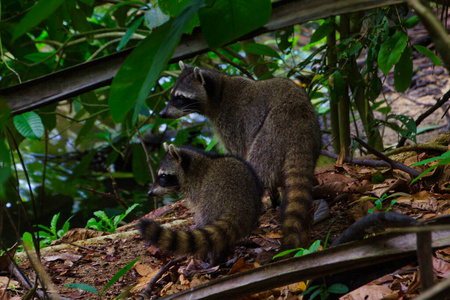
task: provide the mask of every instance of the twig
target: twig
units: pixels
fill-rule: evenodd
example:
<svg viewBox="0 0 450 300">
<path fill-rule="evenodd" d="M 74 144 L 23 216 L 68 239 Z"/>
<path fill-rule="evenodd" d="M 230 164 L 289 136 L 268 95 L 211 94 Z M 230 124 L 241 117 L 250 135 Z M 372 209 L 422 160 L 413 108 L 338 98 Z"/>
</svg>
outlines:
<svg viewBox="0 0 450 300">
<path fill-rule="evenodd" d="M 140 142 L 145 153 L 147 162 L 152 178 L 152 181 L 154 184 L 155 180 L 155 174 L 153 168 L 151 164 L 150 157 L 146 148 L 145 143 L 139 131 L 139 129 L 136 124 L 136 128 L 137 136 Z M 156 210 L 158 206 L 158 198 L 156 197 L 154 197 L 154 209 Z M 160 98 L 157 104 L 154 109 L 156 110 L 156 107 L 159 105 L 161 98 Z"/>
<path fill-rule="evenodd" d="M 122 198 L 111 193 L 107 193 L 98 191 L 90 188 L 78 185 L 77 184 L 76 188 L 85 190 L 90 192 L 94 194 L 100 195 L 106 197 L 111 198 L 115 200 L 126 209 L 130 208 L 128 206 Z M 135 213 L 131 212 L 131 214 L 136 218 L 140 218 Z"/>
<path fill-rule="evenodd" d="M 374 167 L 390 167 L 392 166 L 388 163 L 384 161 L 367 159 L 358 159 L 352 158 L 345 156 L 344 158 L 344 162 L 349 163 L 353 163 L 353 164 L 369 166 Z M 338 155 L 329 151 L 323 150 L 321 150 L 321 154 L 331 158 L 336 159 L 338 158 Z"/>
<path fill-rule="evenodd" d="M 136 124 L 136 131 L 138 139 L 139 139 L 146 156 L 147 163 L 152 177 L 152 182 L 156 181 L 155 180 L 155 176 L 153 168 L 151 164 L 150 157 L 148 153 L 147 149 L 145 145 L 145 143 L 139 131 L 139 129 Z"/>
<path fill-rule="evenodd" d="M 176 259 L 172 260 L 160 269 L 156 275 L 150 280 L 147 286 L 142 292 L 140 297 L 139 300 L 149 299 L 150 298 L 150 294 L 156 283 L 162 276 L 165 273 L 173 266 L 185 260 L 186 260 L 186 256 L 184 256 Z"/>
<path fill-rule="evenodd" d="M 357 141 L 364 147 L 378 157 L 383 160 L 390 164 L 392 168 L 398 169 L 407 173 L 413 178 L 417 177 L 422 173 L 405 165 L 397 161 L 395 161 L 391 159 L 385 155 L 376 150 L 362 140 L 355 136 L 352 137 Z"/>
<path fill-rule="evenodd" d="M 448 150 L 447 146 L 441 145 L 432 144 L 424 143 L 426 144 L 409 145 L 398 148 L 385 152 L 385 156 L 389 156 L 401 153 L 413 151 L 417 152 L 422 151 L 433 151 L 443 153 L 448 151 Z"/>
<path fill-rule="evenodd" d="M 226 57 L 218 51 L 216 50 L 212 52 L 214 52 L 217 56 L 218 55 L 220 59 L 226 62 L 240 70 L 243 74 L 247 75 L 250 79 L 254 79 L 252 75 L 244 68 L 235 63 L 231 60 Z"/>
<path fill-rule="evenodd" d="M 424 119 L 430 115 L 439 108 L 446 102 L 449 100 L 450 96 L 450 90 L 448 90 L 442 97 L 441 99 L 440 99 L 431 107 L 417 118 L 415 121 L 416 126 L 418 126 Z M 402 137 L 399 142 L 397 146 L 397 148 L 402 147 L 406 141 L 406 138 Z"/>
</svg>

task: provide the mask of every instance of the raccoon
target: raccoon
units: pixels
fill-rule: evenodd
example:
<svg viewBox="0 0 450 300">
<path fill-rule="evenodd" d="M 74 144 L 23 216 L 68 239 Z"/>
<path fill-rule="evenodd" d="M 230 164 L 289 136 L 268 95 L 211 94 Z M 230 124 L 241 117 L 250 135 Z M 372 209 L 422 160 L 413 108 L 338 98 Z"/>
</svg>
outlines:
<svg viewBox="0 0 450 300">
<path fill-rule="evenodd" d="M 303 89 L 288 79 L 279 78 L 257 81 L 240 76 L 231 76 L 215 71 L 191 66 L 180 62 L 182 71 L 175 84 L 167 105 L 160 114 L 164 118 L 177 118 L 194 112 L 204 115 L 209 118 L 221 142 L 229 153 L 243 158 L 251 164 L 260 178 L 264 187 L 268 188 L 274 205 L 278 203 L 278 188 L 281 188 L 287 201 L 283 201 L 283 229 L 282 248 L 287 249 L 309 246 L 310 240 L 310 229 L 313 219 L 311 190 L 314 182 L 314 171 L 321 147 L 321 137 L 319 124 L 315 110 Z"/>
<path fill-rule="evenodd" d="M 141 220 L 139 227 L 142 236 L 153 244 L 162 249 L 178 254 L 194 254 L 204 257 L 208 254 L 222 255 L 240 239 L 248 235 L 257 223 L 261 208 L 262 186 L 256 174 L 248 163 L 239 158 L 228 155 L 222 155 L 186 147 L 177 147 L 169 145 L 157 171 L 157 178 L 149 193 L 150 196 L 162 195 L 174 192 L 181 192 L 185 195 L 194 214 L 194 218 L 197 228 L 191 231 L 173 231 L 162 227 L 157 222 L 146 219 Z"/>
</svg>

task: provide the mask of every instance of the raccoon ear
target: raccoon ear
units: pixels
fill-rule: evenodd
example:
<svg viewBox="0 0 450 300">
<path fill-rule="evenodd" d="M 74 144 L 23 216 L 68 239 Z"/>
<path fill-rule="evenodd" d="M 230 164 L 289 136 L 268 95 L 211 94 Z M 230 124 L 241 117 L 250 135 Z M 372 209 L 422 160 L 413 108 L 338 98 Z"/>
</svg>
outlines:
<svg viewBox="0 0 450 300">
<path fill-rule="evenodd" d="M 183 70 L 185 69 L 185 66 L 184 62 L 180 60 L 179 63 L 179 65 L 182 71 Z"/>
<path fill-rule="evenodd" d="M 163 146 L 164 150 L 167 152 L 169 148 L 168 144 L 165 142 L 164 141 Z"/>
<path fill-rule="evenodd" d="M 168 147 L 168 151 L 170 155 L 176 162 L 180 163 L 182 162 L 182 158 L 180 153 L 176 147 L 172 144 L 171 143 Z"/>
<path fill-rule="evenodd" d="M 206 84 L 205 75 L 204 77 L 205 73 L 205 72 L 199 68 L 197 67 L 195 67 L 194 70 L 194 75 L 197 80 L 203 84 L 201 85 L 205 85 Z"/>
</svg>

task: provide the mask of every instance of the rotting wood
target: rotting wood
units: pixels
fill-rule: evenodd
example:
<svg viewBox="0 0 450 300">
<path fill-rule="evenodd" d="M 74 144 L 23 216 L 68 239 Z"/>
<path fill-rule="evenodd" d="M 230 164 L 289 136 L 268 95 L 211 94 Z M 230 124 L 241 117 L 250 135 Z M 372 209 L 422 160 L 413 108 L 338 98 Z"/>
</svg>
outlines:
<svg viewBox="0 0 450 300">
<path fill-rule="evenodd" d="M 19 114 L 75 96 L 111 84 L 113 78 L 132 49 L 126 50 L 54 73 L 17 85 L 0 90 L 0 99 L 5 100 L 14 114 Z M 353 0 L 324 0 L 308 1 L 304 0 L 296 1 L 280 1 L 273 3 L 271 18 L 267 24 L 259 29 L 236 40 L 245 39 L 293 25 L 327 17 L 342 14 L 405 2 L 405 0 Z M 193 35 L 184 35 L 169 63 L 173 63 L 183 59 L 189 58 L 209 50 L 204 38 L 199 29 L 194 31 Z"/>
<path fill-rule="evenodd" d="M 391 261 L 414 255 L 417 249 L 415 233 L 403 235 L 401 233 L 409 230 L 430 231 L 439 229 L 444 231 L 432 233 L 432 248 L 450 246 L 450 226 L 423 226 L 425 227 L 404 228 L 399 231 L 381 235 L 368 239 L 330 248 L 320 252 L 316 252 L 305 256 L 289 259 L 271 264 L 217 280 L 174 295 L 162 298 L 163 299 L 230 299 L 249 295 L 281 286 L 305 280 L 331 275 L 337 273 L 351 270 L 384 262 Z"/>
</svg>

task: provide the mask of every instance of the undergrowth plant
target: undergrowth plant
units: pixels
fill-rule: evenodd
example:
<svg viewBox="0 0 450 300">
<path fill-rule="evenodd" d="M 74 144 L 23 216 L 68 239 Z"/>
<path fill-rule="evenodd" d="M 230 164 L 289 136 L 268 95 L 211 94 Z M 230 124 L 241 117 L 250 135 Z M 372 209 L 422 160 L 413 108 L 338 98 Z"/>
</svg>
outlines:
<svg viewBox="0 0 450 300">
<path fill-rule="evenodd" d="M 325 283 L 326 282 L 322 283 L 322 284 L 309 287 L 302 295 L 306 295 L 307 294 L 312 293 L 309 299 L 313 300 L 314 299 L 319 295 L 321 300 L 328 299 L 331 293 L 338 294 L 343 294 L 348 293 L 349 289 L 346 285 L 339 283 L 332 284 L 331 286 L 327 287 Z"/>
<path fill-rule="evenodd" d="M 82 290 L 90 292 L 94 294 L 98 295 L 99 299 L 102 299 L 102 297 L 106 290 L 110 287 L 121 278 L 124 274 L 128 272 L 141 257 L 139 257 L 132 261 L 116 273 L 111 280 L 109 280 L 105 287 L 104 286 L 103 290 L 99 291 L 94 287 L 90 285 L 86 284 L 80 283 L 65 284 L 64 286 L 72 288 L 76 288 Z M 127 289 L 126 291 L 121 294 L 114 299 L 119 299 L 123 297 L 128 291 Z"/>
<path fill-rule="evenodd" d="M 39 238 L 43 238 L 40 242 L 41 245 L 46 246 L 50 245 L 52 242 L 60 238 L 66 233 L 68 232 L 70 225 L 69 221 L 71 220 L 73 216 L 69 217 L 63 225 L 61 229 L 57 230 L 57 223 L 59 219 L 60 215 L 60 213 L 58 213 L 53 216 L 51 221 L 50 223 L 50 227 L 45 226 L 41 224 L 38 225 L 39 228 L 44 229 L 44 231 L 39 231 Z M 37 238 L 37 233 L 35 233 L 35 234 Z"/>
<path fill-rule="evenodd" d="M 93 218 L 89 219 L 86 225 L 86 228 L 90 228 L 95 230 L 108 232 L 111 233 L 115 233 L 117 228 L 119 224 L 132 210 L 138 206 L 137 202 L 130 207 L 123 213 L 119 215 L 108 217 L 104 211 L 97 211 L 93 213 L 93 214 L 100 219 Z"/>
<path fill-rule="evenodd" d="M 450 164 L 450 151 L 448 151 L 439 156 L 431 158 L 418 162 L 412 165 L 415 166 L 424 165 L 433 162 L 438 161 L 437 163 L 430 167 L 419 175 L 419 176 L 413 179 L 410 184 L 412 184 L 433 170 L 439 166 L 444 165 Z"/>
</svg>

